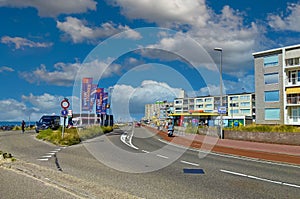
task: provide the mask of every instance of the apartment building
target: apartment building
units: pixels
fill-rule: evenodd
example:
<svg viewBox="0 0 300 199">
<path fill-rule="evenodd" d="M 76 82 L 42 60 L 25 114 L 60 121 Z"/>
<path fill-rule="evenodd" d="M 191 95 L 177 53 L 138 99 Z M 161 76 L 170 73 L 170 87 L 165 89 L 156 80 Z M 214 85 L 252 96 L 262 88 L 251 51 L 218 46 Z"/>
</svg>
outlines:
<svg viewBox="0 0 300 199">
<path fill-rule="evenodd" d="M 169 114 L 170 114 L 174 112 L 173 103 L 174 102 L 159 101 L 152 104 L 146 104 L 145 107 L 145 114 L 144 119 L 148 120 L 159 119 L 163 120 L 167 118 Z"/>
<path fill-rule="evenodd" d="M 300 125 L 300 45 L 295 45 L 259 52 L 253 53 L 255 65 L 255 84 L 256 106 L 256 124 L 277 124 L 296 125 Z"/>
</svg>

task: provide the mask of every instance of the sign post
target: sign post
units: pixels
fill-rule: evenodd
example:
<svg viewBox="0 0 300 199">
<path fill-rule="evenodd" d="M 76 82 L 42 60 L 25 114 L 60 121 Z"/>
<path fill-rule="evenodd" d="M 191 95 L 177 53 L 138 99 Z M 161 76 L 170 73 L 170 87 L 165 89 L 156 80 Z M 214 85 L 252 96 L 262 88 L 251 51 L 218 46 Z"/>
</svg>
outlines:
<svg viewBox="0 0 300 199">
<path fill-rule="evenodd" d="M 70 105 L 70 104 L 67 98 L 63 98 L 65 99 L 61 101 L 61 106 L 63 109 L 61 112 L 62 117 L 63 115 L 63 120 L 62 135 L 62 139 L 64 138 L 64 134 L 65 126 L 66 118 L 68 114 L 68 110 L 67 109 Z"/>
</svg>

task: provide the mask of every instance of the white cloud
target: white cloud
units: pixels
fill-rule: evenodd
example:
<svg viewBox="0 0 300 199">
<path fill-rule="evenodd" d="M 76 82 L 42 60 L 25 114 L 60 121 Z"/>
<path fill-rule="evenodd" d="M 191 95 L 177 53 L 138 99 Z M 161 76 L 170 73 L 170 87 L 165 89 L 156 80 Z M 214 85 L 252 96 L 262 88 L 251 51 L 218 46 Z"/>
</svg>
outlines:
<svg viewBox="0 0 300 199">
<path fill-rule="evenodd" d="M 216 47 L 223 47 L 223 68 L 224 72 L 242 71 L 245 75 L 253 66 L 252 62 L 253 58 L 252 55 L 253 49 L 259 49 L 263 39 L 264 29 L 253 22 L 246 24 L 244 20 L 245 14 L 233 9 L 228 6 L 224 6 L 219 15 L 205 4 L 207 3 L 203 0 L 187 0 L 164 0 L 159 2 L 144 0 L 139 1 L 131 0 L 115 0 L 113 5 L 120 6 L 123 15 L 131 19 L 143 19 L 147 21 L 153 22 L 160 26 L 169 27 L 173 29 L 184 30 L 184 34 L 194 39 L 212 56 L 214 60 L 218 63 L 219 59 L 219 55 L 212 50 Z M 166 36 L 155 46 L 163 45 L 173 53 L 180 50 L 188 52 L 191 59 L 198 59 L 201 57 L 193 47 L 189 43 L 185 43 L 184 36 L 180 38 L 177 34 L 174 38 Z"/>
<path fill-rule="evenodd" d="M 140 34 L 133 30 L 132 30 L 127 26 L 117 25 L 110 22 L 103 23 L 100 27 L 89 27 L 86 21 L 82 20 L 72 17 L 66 17 L 66 20 L 63 22 L 57 21 L 57 28 L 63 32 L 64 32 L 63 38 L 68 40 L 69 39 L 74 43 L 81 43 L 85 42 L 92 43 L 97 43 L 102 39 L 106 39 L 106 38 L 123 31 L 126 31 L 126 37 L 132 39 L 139 39 L 141 38 Z"/>
<path fill-rule="evenodd" d="M 141 85 L 137 87 L 133 87 L 129 85 L 118 84 L 113 87 L 112 98 L 112 106 L 113 114 L 119 118 L 115 119 L 125 119 L 127 120 L 134 116 L 139 115 L 144 116 L 144 110 L 145 104 L 154 103 L 157 101 L 165 100 L 169 101 L 173 101 L 175 97 L 179 96 L 179 95 L 182 90 L 181 88 L 172 88 L 167 84 L 163 82 L 158 82 L 150 80 L 146 80 L 141 83 Z M 139 117 L 135 119 L 140 119 Z"/>
<path fill-rule="evenodd" d="M 14 72 L 14 69 L 10 67 L 5 66 L 1 66 L 3 67 L 0 67 L 0 73 L 5 72 Z"/>
<path fill-rule="evenodd" d="M 1 39 L 1 43 L 9 45 L 14 45 L 14 48 L 17 49 L 24 49 L 25 47 L 36 48 L 47 48 L 52 46 L 53 44 L 54 43 L 37 42 L 32 41 L 24 38 L 19 37 L 15 37 L 3 36 Z"/>
<path fill-rule="evenodd" d="M 179 26 L 185 24 L 196 24 L 201 27 L 205 25 L 210 16 L 204 0 L 162 0 L 158 1 L 140 0 L 139 1 L 133 0 L 116 0 L 110 1 L 113 5 L 121 7 L 121 12 L 127 17 L 131 19 L 143 19 L 147 21 L 155 23 L 162 26 L 169 27 Z"/>
<path fill-rule="evenodd" d="M 288 13 L 286 16 L 282 15 L 274 14 L 270 14 L 268 17 L 270 27 L 274 28 L 276 30 L 289 30 L 293 31 L 300 32 L 299 22 L 300 18 L 300 3 L 296 4 L 288 4 L 287 9 Z"/>
<path fill-rule="evenodd" d="M 83 63 L 65 63 L 59 62 L 54 65 L 54 71 L 48 71 L 45 65 L 42 65 L 33 71 L 27 72 L 20 72 L 20 76 L 30 83 L 35 83 L 39 84 L 44 82 L 50 85 L 65 86 L 72 86 L 77 76 L 80 80 L 83 77 L 93 77 L 94 79 L 109 77 L 113 75 L 120 75 L 121 66 L 117 64 L 112 64 L 108 66 L 112 61 L 109 57 L 107 60 L 101 62 L 96 59 L 91 62 Z"/>
<path fill-rule="evenodd" d="M 3 100 L 0 100 L 0 111 L 1 109 L 0 116 L 0 120 L 3 121 L 21 121 L 23 118 L 24 120 L 26 116 L 25 114 L 26 106 L 24 103 L 16 101 L 15 99 L 7 99 Z"/>
<path fill-rule="evenodd" d="M 15 7 L 20 8 L 33 7 L 37 9 L 38 11 L 39 16 L 46 17 L 55 17 L 61 14 L 67 14 L 84 13 L 88 11 L 89 10 L 96 10 L 96 8 L 97 2 L 93 0 L 1 0 L 0 3 L 0 7 Z"/>
</svg>

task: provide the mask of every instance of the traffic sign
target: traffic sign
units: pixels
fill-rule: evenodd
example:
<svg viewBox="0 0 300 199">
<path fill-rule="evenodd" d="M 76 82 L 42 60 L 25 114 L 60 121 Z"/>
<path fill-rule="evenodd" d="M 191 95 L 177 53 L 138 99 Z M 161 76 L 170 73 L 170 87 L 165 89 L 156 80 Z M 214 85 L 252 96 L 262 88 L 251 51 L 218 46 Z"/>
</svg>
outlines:
<svg viewBox="0 0 300 199">
<path fill-rule="evenodd" d="M 218 113 L 221 114 L 226 114 L 227 111 L 225 106 L 221 106 L 219 107 L 218 108 Z"/>
<path fill-rule="evenodd" d="M 65 99 L 61 101 L 61 106 L 64 110 L 65 109 L 69 108 L 70 104 L 67 98 L 65 98 Z"/>
<path fill-rule="evenodd" d="M 67 116 L 68 114 L 68 110 L 65 109 L 61 111 L 61 115 L 63 116 Z"/>
</svg>

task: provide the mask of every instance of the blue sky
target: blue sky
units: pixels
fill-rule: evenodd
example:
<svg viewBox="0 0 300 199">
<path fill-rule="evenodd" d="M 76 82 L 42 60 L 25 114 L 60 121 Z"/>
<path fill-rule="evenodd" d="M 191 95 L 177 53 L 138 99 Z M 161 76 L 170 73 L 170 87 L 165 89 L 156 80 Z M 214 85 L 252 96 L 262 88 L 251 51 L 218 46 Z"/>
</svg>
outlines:
<svg viewBox="0 0 300 199">
<path fill-rule="evenodd" d="M 65 96 L 70 99 L 74 110 L 78 110 L 80 87 L 78 81 L 84 76 L 91 76 L 100 87 L 112 88 L 112 110 L 118 119 L 143 114 L 143 105 L 157 100 L 172 100 L 183 87 L 191 96 L 198 95 L 218 94 L 219 83 L 218 72 L 220 54 L 212 49 L 220 46 L 223 50 L 223 82 L 226 93 L 254 92 L 254 67 L 252 53 L 282 46 L 299 44 L 300 1 L 296 0 L 253 1 L 225 0 L 107 0 L 100 1 L 90 0 L 0 0 L 1 25 L 0 40 L 0 78 L 1 84 L 0 107 L 0 121 L 2 121 L 36 120 L 43 114 L 60 113 L 60 102 Z"/>
</svg>

